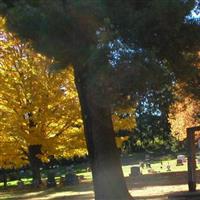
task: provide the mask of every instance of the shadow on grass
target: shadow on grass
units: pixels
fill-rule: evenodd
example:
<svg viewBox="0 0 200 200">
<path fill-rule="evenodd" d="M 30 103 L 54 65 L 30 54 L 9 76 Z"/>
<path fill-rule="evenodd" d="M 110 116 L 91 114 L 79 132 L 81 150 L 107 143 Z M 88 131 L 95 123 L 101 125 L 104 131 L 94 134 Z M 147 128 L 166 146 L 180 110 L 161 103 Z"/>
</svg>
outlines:
<svg viewBox="0 0 200 200">
<path fill-rule="evenodd" d="M 57 192 L 59 193 L 60 192 L 86 192 L 93 191 L 93 187 L 91 183 L 81 183 L 81 184 L 74 186 L 68 186 L 58 187 L 50 189 L 47 189 L 41 192 L 40 195 L 44 196 L 45 195 L 49 195 L 53 194 Z"/>
<path fill-rule="evenodd" d="M 80 194 L 82 195 L 77 195 L 67 196 L 65 195 L 57 197 L 45 197 L 47 198 L 42 197 L 42 198 L 37 196 L 33 196 L 29 197 L 28 196 L 24 197 L 7 197 L 3 200 L 28 200 L 29 198 L 32 199 L 37 200 L 45 198 L 43 199 L 47 200 L 45 199 L 50 200 L 67 200 L 65 199 L 70 200 L 93 200 L 93 196 L 89 194 L 88 196 L 88 194 L 86 195 Z"/>
<path fill-rule="evenodd" d="M 64 197 L 57 197 L 49 199 L 50 200 L 67 200 L 65 199 L 70 200 L 92 200 L 95 198 L 91 195 L 76 195 L 72 196 L 67 196 L 67 198 L 63 196 Z"/>
<path fill-rule="evenodd" d="M 84 199 L 84 198 L 88 199 L 88 195 L 92 195 L 93 187 L 91 183 L 81 183 L 81 184 L 74 186 L 69 186 L 57 187 L 49 189 L 43 189 L 45 190 L 37 189 L 25 188 L 21 190 L 16 190 L 16 188 L 12 190 L 10 189 L 0 193 L 0 200 L 19 200 L 17 199 L 25 200 L 30 198 L 37 199 L 41 199 L 45 198 L 46 199 L 75 199 L 73 200 L 78 199 L 74 197 L 77 196 L 82 196 L 84 197 L 79 199 Z M 89 194 L 84 194 L 87 193 Z"/>
<path fill-rule="evenodd" d="M 190 200 L 197 199 L 195 200 L 199 199 L 198 200 L 200 199 L 200 191 L 198 190 L 194 192 L 185 191 L 179 192 L 174 192 L 169 194 L 168 197 L 169 200 L 173 200 L 180 199 L 180 200 L 185 199 L 183 200 L 187 199 L 189 200 L 192 199 Z"/>
<path fill-rule="evenodd" d="M 169 198 L 167 196 L 163 195 L 153 195 L 149 196 L 148 197 L 146 196 L 134 196 L 134 199 L 137 200 L 166 200 Z"/>
</svg>

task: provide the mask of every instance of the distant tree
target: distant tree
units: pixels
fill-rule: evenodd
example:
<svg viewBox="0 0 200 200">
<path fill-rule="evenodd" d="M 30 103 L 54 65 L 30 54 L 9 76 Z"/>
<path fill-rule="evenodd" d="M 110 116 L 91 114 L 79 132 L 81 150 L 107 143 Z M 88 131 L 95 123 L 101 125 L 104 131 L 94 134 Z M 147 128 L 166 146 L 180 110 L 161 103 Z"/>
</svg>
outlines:
<svg viewBox="0 0 200 200">
<path fill-rule="evenodd" d="M 75 155 L 84 155 L 86 152 L 85 141 L 83 133 L 83 127 L 79 102 L 74 82 L 73 69 L 69 68 L 61 72 L 55 73 L 50 72 L 48 68 L 52 61 L 34 52 L 31 48 L 29 44 L 22 43 L 19 39 L 15 37 L 1 26 L 0 29 L 0 48 L 1 52 L 0 65 L 0 111 L 1 115 L 0 126 L 0 136 L 2 139 L 0 142 L 0 151 L 2 151 L 0 163 L 0 167 L 18 167 L 27 163 L 26 159 L 31 166 L 34 181 L 39 183 L 41 180 L 39 169 L 42 161 L 48 162 L 48 156 L 61 157 L 72 157 Z"/>
<path fill-rule="evenodd" d="M 200 102 L 198 99 L 194 99 L 192 95 L 188 96 L 190 95 L 185 96 L 186 94 L 183 96 L 183 93 L 181 96 L 181 93 L 177 93 L 177 100 L 172 104 L 170 108 L 169 119 L 171 126 L 172 135 L 178 139 L 180 141 L 182 141 L 186 139 L 186 128 L 187 128 L 200 125 L 200 115 L 199 117 L 200 111 Z M 196 135 L 196 138 L 199 138 L 200 134 L 199 130 L 195 135 Z"/>
<path fill-rule="evenodd" d="M 167 147 L 169 150 L 171 140 L 171 136 L 170 125 L 168 121 L 168 116 L 169 108 L 172 102 L 173 102 L 172 89 L 172 82 L 170 87 L 170 85 L 166 85 L 160 90 L 155 91 L 153 90 L 148 91 L 140 100 L 137 106 L 136 113 L 136 121 L 137 125 L 135 131 L 136 136 L 134 136 L 135 140 L 137 137 L 140 141 L 143 147 L 143 149 L 152 149 L 152 150 L 160 147 Z"/>
<path fill-rule="evenodd" d="M 146 51 L 151 53 L 161 65 L 167 67 L 167 69 L 174 73 L 175 78 L 174 80 L 174 84 L 178 82 L 185 95 L 192 99 L 187 106 L 190 111 L 195 108 L 193 101 L 199 102 L 200 96 L 200 73 L 199 62 L 200 28 L 199 24 L 200 20 L 197 16 L 200 9 L 198 0 L 184 1 L 179 1 L 167 0 L 163 1 L 155 0 L 134 1 L 130 0 L 120 1 L 107 0 L 106 4 L 109 10 L 109 15 L 111 19 L 114 29 L 117 30 L 125 42 L 137 50 Z M 180 118 L 179 114 L 182 115 L 182 119 L 186 120 L 189 116 L 178 113 L 178 109 L 175 108 L 180 102 L 171 107 L 171 112 L 175 111 L 176 118 Z M 174 118 L 174 122 L 171 118 L 173 135 L 176 126 L 177 128 L 180 120 Z M 182 128 L 178 131 L 184 133 Z M 123 4 L 123 9 L 119 9 L 122 4 Z M 195 120 L 190 118 L 191 122 Z M 145 72 L 142 77 L 146 76 Z"/>
</svg>

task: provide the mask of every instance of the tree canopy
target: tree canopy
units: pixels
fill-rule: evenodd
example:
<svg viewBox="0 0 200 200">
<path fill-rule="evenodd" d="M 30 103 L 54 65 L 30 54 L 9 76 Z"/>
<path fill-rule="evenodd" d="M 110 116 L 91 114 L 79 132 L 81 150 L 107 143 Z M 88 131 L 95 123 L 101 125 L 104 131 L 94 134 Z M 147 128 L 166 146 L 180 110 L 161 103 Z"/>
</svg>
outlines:
<svg viewBox="0 0 200 200">
<path fill-rule="evenodd" d="M 1 140 L 2 149 L 9 160 L 12 161 L 12 156 L 7 156 L 15 152 L 19 154 L 19 158 L 23 165 L 25 158 L 28 159 L 29 152 L 28 147 L 32 145 L 42 145 L 40 158 L 47 161 L 49 156 L 62 157 L 72 157 L 75 155 L 83 155 L 86 153 L 85 140 L 83 133 L 83 126 L 81 117 L 79 101 L 74 83 L 73 68 L 56 73 L 52 73 L 49 68 L 52 61 L 41 55 L 34 52 L 30 45 L 22 42 L 4 29 L 2 19 L 0 30 L 1 38 L 0 45 L 1 50 L 0 67 L 0 85 L 1 89 L 0 96 L 0 103 L 1 119 L 0 123 L 1 131 L 1 137 L 6 139 Z M 14 143 L 18 145 L 17 151 L 12 151 Z M 7 142 L 11 143 L 8 148 L 4 148 Z M 23 153 L 25 154 L 20 157 Z"/>
</svg>

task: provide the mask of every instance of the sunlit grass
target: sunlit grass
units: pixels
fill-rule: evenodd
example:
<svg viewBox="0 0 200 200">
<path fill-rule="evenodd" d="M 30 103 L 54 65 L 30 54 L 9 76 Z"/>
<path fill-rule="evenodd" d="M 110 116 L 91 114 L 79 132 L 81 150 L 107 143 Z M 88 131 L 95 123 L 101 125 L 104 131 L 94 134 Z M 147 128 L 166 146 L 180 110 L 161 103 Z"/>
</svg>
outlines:
<svg viewBox="0 0 200 200">
<path fill-rule="evenodd" d="M 151 168 L 155 173 L 159 173 L 174 172 L 183 171 L 187 171 L 187 164 L 185 161 L 184 165 L 180 166 L 176 166 L 176 159 L 172 159 L 174 160 L 168 160 L 162 161 L 162 165 L 161 166 L 161 162 L 155 162 L 151 163 Z M 122 167 L 123 168 L 123 172 L 125 177 L 129 176 L 129 175 L 131 171 L 131 167 L 134 165 L 127 165 Z M 142 168 L 144 169 L 140 168 L 142 174 L 147 174 L 151 172 L 148 172 L 149 170 L 150 169 L 146 167 Z M 168 171 L 167 166 L 168 165 L 170 165 L 170 171 Z"/>
<path fill-rule="evenodd" d="M 24 185 L 30 185 L 32 181 L 32 178 L 22 178 L 21 180 L 23 181 Z M 14 181 L 9 181 L 7 182 L 7 186 L 17 186 L 18 180 L 12 180 Z M 3 182 L 0 182 L 0 187 L 2 187 L 3 186 Z"/>
<path fill-rule="evenodd" d="M 161 166 L 161 162 L 152 162 L 151 165 L 151 169 L 156 173 L 164 173 L 169 172 L 167 166 L 169 163 L 171 171 L 170 172 L 187 171 L 187 163 L 183 163 L 185 164 L 182 166 L 176 166 L 176 159 L 172 159 L 174 160 L 168 160 L 162 161 L 162 165 Z M 77 169 L 78 173 L 75 173 L 79 176 L 83 176 L 85 181 L 92 181 L 92 173 L 87 171 L 86 168 L 81 168 L 83 169 Z M 131 167 L 137 163 L 132 163 L 134 164 L 124 165 L 122 166 L 123 172 L 125 177 L 128 177 L 131 171 Z M 58 184 L 60 176 L 64 176 L 65 174 L 66 173 L 62 170 L 61 170 L 62 172 L 59 171 L 59 169 L 55 169 L 57 170 L 56 175 L 56 180 Z M 24 178 L 20 179 L 24 182 L 24 185 L 30 185 L 32 181 L 32 178 Z M 14 180 L 12 181 L 8 181 L 7 186 L 17 186 L 17 184 L 18 180 Z M 146 174 L 150 173 L 149 170 L 150 169 L 146 167 L 142 168 L 144 169 L 140 168 L 142 174 Z M 47 179 L 46 175 L 43 174 L 43 180 L 45 180 Z M 0 187 L 3 187 L 3 182 L 1 182 L 0 185 Z M 139 165 L 139 162 L 138 163 Z M 199 166 L 200 168 L 200 165 Z"/>
</svg>

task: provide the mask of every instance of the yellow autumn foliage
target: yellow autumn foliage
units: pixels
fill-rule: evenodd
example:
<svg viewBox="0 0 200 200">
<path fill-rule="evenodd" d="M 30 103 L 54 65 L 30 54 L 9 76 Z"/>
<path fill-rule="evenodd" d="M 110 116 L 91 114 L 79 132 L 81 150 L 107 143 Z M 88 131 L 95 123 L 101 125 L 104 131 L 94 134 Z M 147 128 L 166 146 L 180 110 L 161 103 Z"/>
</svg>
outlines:
<svg viewBox="0 0 200 200">
<path fill-rule="evenodd" d="M 186 137 L 186 128 L 187 128 L 200 125 L 200 121 L 198 117 L 200 105 L 200 102 L 191 97 L 188 96 L 183 99 L 185 100 L 175 102 L 170 108 L 169 121 L 171 125 L 171 129 L 172 135 L 176 137 L 177 139 L 181 141 L 185 139 Z M 200 136 L 200 134 L 198 131 L 196 134 L 196 138 Z"/>
<path fill-rule="evenodd" d="M 18 167 L 28 164 L 28 147 L 31 145 L 42 145 L 42 154 L 36 155 L 44 162 L 49 162 L 49 156 L 54 155 L 55 159 L 63 157 L 68 158 L 77 155 L 81 156 L 87 153 L 80 108 L 78 96 L 75 86 L 73 68 L 69 66 L 67 69 L 56 73 L 52 73 L 49 68 L 53 61 L 40 54 L 36 53 L 28 43 L 23 43 L 14 35 L 6 30 L 4 26 L 5 21 L 0 17 L 0 109 L 0 166 L 5 168 Z M 112 116 L 113 124 L 115 132 L 122 130 L 133 130 L 135 123 L 134 108 L 121 108 L 114 111 Z M 120 148 L 122 144 L 128 137 L 116 138 L 116 145 Z"/>
<path fill-rule="evenodd" d="M 116 133 L 121 130 L 124 130 L 131 131 L 135 128 L 136 124 L 135 117 L 135 109 L 132 107 L 127 107 L 125 108 L 119 108 L 114 111 L 112 117 L 113 124 L 114 130 Z M 129 139 L 129 137 L 127 136 L 123 137 L 116 137 L 116 144 L 118 148 L 122 148 L 123 143 Z"/>
<path fill-rule="evenodd" d="M 56 157 L 71 157 L 75 155 L 83 155 L 87 153 L 83 130 L 79 101 L 74 82 L 74 76 L 72 67 L 57 73 L 52 73 L 49 68 L 53 61 L 39 54 L 35 53 L 29 44 L 25 44 L 12 34 L 6 31 L 4 27 L 4 21 L 0 18 L 0 107 L 0 150 L 1 154 L 0 161 L 0 167 L 6 165 L 20 166 L 27 163 L 25 156 L 29 145 L 35 145 L 40 144 L 42 147 L 42 155 L 39 155 L 43 161 L 48 161 L 48 156 L 53 155 Z"/>
</svg>

